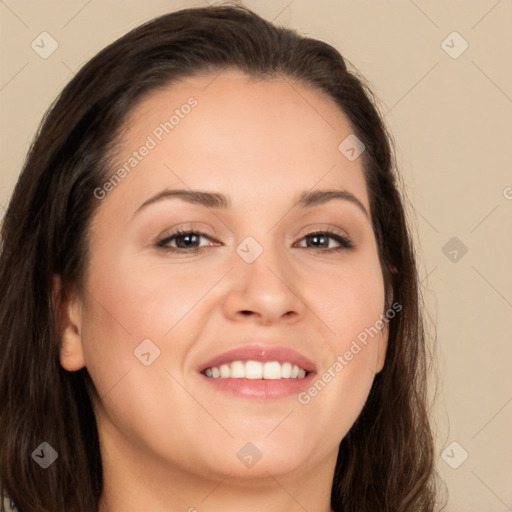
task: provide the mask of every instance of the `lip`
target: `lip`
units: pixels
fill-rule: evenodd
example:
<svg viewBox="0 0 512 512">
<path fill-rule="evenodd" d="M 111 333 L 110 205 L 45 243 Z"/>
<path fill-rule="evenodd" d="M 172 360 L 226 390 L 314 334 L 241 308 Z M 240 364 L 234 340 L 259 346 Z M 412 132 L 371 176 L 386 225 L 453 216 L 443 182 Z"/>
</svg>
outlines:
<svg viewBox="0 0 512 512">
<path fill-rule="evenodd" d="M 292 395 L 296 395 L 311 386 L 313 382 L 314 374 L 310 373 L 301 379 L 297 378 L 296 379 L 264 380 L 237 379 L 225 378 L 209 378 L 201 374 L 200 377 L 205 380 L 206 385 L 218 391 L 224 392 L 232 396 L 244 398 L 255 399 L 272 400 L 286 398 Z"/>
<path fill-rule="evenodd" d="M 316 368 L 313 362 L 306 357 L 294 350 L 284 347 L 279 347 L 256 345 L 251 345 L 240 347 L 223 353 L 216 356 L 200 366 L 198 372 L 200 373 L 209 368 L 226 364 L 239 360 L 244 361 L 255 360 L 253 361 L 266 362 L 277 361 L 281 363 L 288 362 L 295 364 L 306 371 L 309 374 L 316 372 Z"/>
<path fill-rule="evenodd" d="M 279 399 L 295 395 L 310 386 L 316 374 L 316 367 L 313 362 L 306 357 L 292 349 L 281 347 L 275 347 L 256 345 L 250 345 L 231 350 L 218 355 L 201 365 L 198 369 L 199 376 L 203 379 L 206 384 L 217 391 L 224 392 L 232 396 L 255 399 Z M 274 380 L 259 379 L 215 378 L 208 378 L 203 372 L 208 368 L 230 363 L 237 360 L 246 361 L 250 360 L 264 362 L 277 361 L 281 363 L 288 362 L 295 364 L 308 372 L 304 378 L 294 378 Z"/>
</svg>

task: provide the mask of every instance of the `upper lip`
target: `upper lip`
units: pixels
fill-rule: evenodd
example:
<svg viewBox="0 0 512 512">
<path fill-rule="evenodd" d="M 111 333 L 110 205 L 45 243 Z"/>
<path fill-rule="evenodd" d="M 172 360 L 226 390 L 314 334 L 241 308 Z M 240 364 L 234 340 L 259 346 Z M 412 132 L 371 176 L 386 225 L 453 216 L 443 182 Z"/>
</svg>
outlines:
<svg viewBox="0 0 512 512">
<path fill-rule="evenodd" d="M 295 350 L 286 347 L 251 344 L 252 345 L 241 346 L 220 354 L 200 365 L 198 371 L 203 373 L 207 368 L 218 367 L 223 364 L 228 364 L 234 361 L 255 361 L 266 362 L 277 361 L 282 363 L 289 362 L 296 365 L 310 373 L 317 371 L 314 363 L 306 357 Z"/>
</svg>

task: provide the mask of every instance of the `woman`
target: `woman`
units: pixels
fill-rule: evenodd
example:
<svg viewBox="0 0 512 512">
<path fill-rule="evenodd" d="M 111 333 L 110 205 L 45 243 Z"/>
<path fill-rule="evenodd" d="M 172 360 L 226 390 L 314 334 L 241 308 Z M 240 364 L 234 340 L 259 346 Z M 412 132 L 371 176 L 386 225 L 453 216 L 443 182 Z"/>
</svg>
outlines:
<svg viewBox="0 0 512 512">
<path fill-rule="evenodd" d="M 431 511 L 435 509 L 433 445 L 426 404 L 426 359 L 415 258 L 397 184 L 390 138 L 364 84 L 330 45 L 274 26 L 242 7 L 219 6 L 179 11 L 148 22 L 102 50 L 68 84 L 43 121 L 9 204 L 2 229 L 0 330 L 2 347 L 0 481 L 20 511 L 165 511 L 192 510 Z"/>
</svg>

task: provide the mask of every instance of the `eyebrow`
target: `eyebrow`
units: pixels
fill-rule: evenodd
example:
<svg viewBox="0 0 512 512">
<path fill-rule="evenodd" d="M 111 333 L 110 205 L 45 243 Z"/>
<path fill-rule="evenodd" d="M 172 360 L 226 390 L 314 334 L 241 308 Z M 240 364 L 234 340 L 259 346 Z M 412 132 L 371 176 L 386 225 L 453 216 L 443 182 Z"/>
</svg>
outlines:
<svg viewBox="0 0 512 512">
<path fill-rule="evenodd" d="M 192 204 L 202 205 L 208 208 L 219 209 L 226 209 L 230 207 L 231 203 L 228 197 L 219 193 L 204 191 L 197 191 L 181 189 L 166 189 L 145 201 L 134 213 L 134 215 L 143 209 L 150 205 L 161 201 L 177 198 Z M 335 190 L 304 191 L 294 202 L 292 207 L 303 209 L 323 204 L 335 199 L 339 199 L 350 202 L 359 208 L 363 212 L 366 217 L 369 217 L 368 211 L 359 199 L 350 192 L 343 190 Z"/>
</svg>

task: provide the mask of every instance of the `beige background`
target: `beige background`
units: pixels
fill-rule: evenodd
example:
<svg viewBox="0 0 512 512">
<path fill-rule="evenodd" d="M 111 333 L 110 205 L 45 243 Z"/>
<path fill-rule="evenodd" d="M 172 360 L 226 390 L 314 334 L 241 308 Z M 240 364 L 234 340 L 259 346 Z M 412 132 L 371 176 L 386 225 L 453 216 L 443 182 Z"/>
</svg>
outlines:
<svg viewBox="0 0 512 512">
<path fill-rule="evenodd" d="M 449 488 L 448 511 L 512 512 L 512 449 L 509 435 L 512 431 L 511 339 L 512 323 L 511 231 L 512 209 L 512 71 L 512 2 L 508 0 L 450 1 L 366 1 L 248 0 L 246 4 L 267 18 L 322 39 L 334 45 L 370 80 L 397 144 L 399 162 L 406 184 L 413 224 L 420 246 L 422 283 L 430 319 L 430 332 L 437 330 L 440 380 L 438 404 L 434 416 L 437 426 L 437 465 Z M 147 19 L 182 7 L 206 5 L 200 1 L 37 1 L 7 0 L 0 3 L 1 47 L 0 98 L 1 127 L 0 216 L 7 204 L 27 150 L 44 111 L 82 64 L 107 44 Z M 31 47 L 31 43 L 45 30 L 59 43 L 56 51 L 44 60 Z M 465 254 L 446 243 L 454 236 L 468 249 Z M 464 40 L 470 45 L 464 53 L 453 59 L 464 47 Z M 464 450 L 470 455 L 463 463 Z"/>
</svg>

